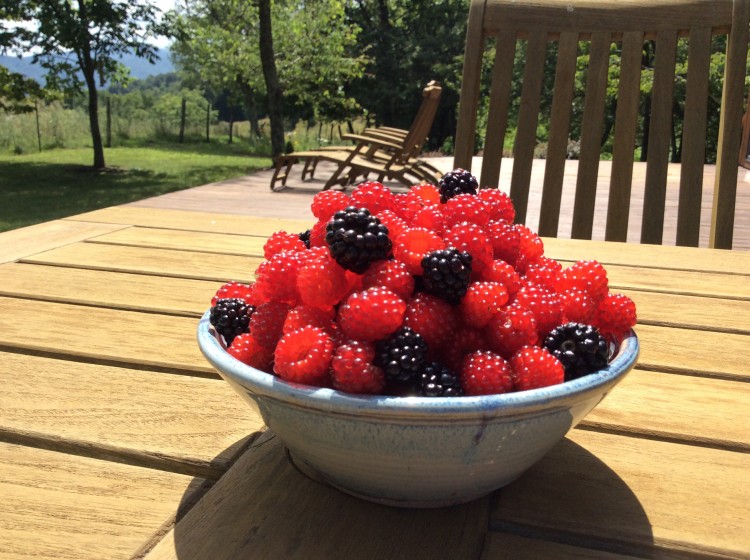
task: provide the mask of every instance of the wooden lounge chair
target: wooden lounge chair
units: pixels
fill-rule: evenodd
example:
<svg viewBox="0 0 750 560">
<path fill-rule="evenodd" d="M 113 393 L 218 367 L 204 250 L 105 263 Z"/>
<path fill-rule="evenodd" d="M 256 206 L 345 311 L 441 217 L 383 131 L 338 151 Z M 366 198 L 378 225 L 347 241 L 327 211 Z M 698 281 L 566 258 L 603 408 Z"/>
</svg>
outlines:
<svg viewBox="0 0 750 560">
<path fill-rule="evenodd" d="M 274 172 L 270 186 L 271 190 L 280 190 L 286 186 L 286 181 L 294 165 L 303 161 L 302 180 L 313 178 L 319 161 L 330 161 L 338 166 L 323 187 L 323 191 L 333 186 L 351 184 L 357 177 L 375 174 L 380 181 L 386 178 L 397 180 L 407 186 L 423 181 L 437 182 L 442 174 L 438 169 L 418 157 L 428 137 L 437 109 L 442 91 L 440 85 L 433 81 L 423 89 L 423 102 L 408 131 L 387 127 L 365 129 L 362 134 L 347 134 L 342 138 L 352 141 L 354 145 L 324 148 L 287 154 L 277 158 Z"/>
<path fill-rule="evenodd" d="M 485 40 L 495 38 L 495 57 L 490 88 L 486 135 L 480 184 L 497 187 L 511 91 L 516 40 L 526 40 L 526 56 L 510 189 L 520 223 L 526 218 L 544 68 L 549 42 L 557 43 L 557 62 L 538 230 L 542 235 L 557 236 L 578 47 L 582 41 L 590 46 L 572 230 L 573 238 L 591 238 L 593 223 L 611 43 L 622 53 L 614 131 L 614 143 L 606 225 L 606 240 L 625 241 L 627 235 L 644 41 L 655 41 L 655 52 L 641 242 L 662 244 L 667 176 L 672 128 L 673 91 L 677 79 L 685 81 L 686 93 L 676 244 L 698 246 L 705 151 L 709 68 L 712 36 L 728 34 L 709 246 L 731 249 L 738 173 L 737 158 L 742 133 L 743 93 L 748 45 L 749 0 L 535 0 L 530 2 L 511 0 L 472 0 L 467 34 L 454 166 L 471 169 L 480 94 L 480 81 Z M 685 38 L 689 44 L 687 77 L 675 75 L 675 55 L 678 38 Z"/>
</svg>

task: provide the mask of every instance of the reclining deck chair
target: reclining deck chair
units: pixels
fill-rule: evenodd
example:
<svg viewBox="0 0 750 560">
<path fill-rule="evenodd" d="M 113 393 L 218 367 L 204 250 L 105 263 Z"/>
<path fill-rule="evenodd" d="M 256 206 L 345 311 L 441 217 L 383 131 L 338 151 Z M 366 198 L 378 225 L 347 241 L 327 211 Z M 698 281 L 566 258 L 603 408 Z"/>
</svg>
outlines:
<svg viewBox="0 0 750 560">
<path fill-rule="evenodd" d="M 556 237 L 557 233 L 579 45 L 585 42 L 590 49 L 581 126 L 580 153 L 573 211 L 572 238 L 591 238 L 604 119 L 605 100 L 612 43 L 621 54 L 614 131 L 614 142 L 606 224 L 606 240 L 627 241 L 634 153 L 639 109 L 644 41 L 654 41 L 655 52 L 642 223 L 640 243 L 663 243 L 666 189 L 672 127 L 673 90 L 677 79 L 686 89 L 676 241 L 678 245 L 698 246 L 705 152 L 709 70 L 712 36 L 726 34 L 726 53 L 709 247 L 731 248 L 738 172 L 737 159 L 741 137 L 750 11 L 750 0 L 471 0 L 467 34 L 454 166 L 470 169 L 474 147 L 485 41 L 495 38 L 495 57 L 489 96 L 489 106 L 480 185 L 497 187 L 511 95 L 515 49 L 518 40 L 527 42 L 510 190 L 519 221 L 525 223 L 545 61 L 551 41 L 555 43 L 557 55 L 544 177 L 541 192 L 539 234 Z M 689 43 L 687 76 L 675 74 L 675 60 L 678 37 Z"/>
<path fill-rule="evenodd" d="M 324 186 L 323 191 L 333 186 L 351 184 L 357 177 L 374 173 L 381 181 L 385 178 L 397 180 L 407 186 L 422 181 L 437 182 L 442 174 L 438 169 L 418 157 L 428 137 L 437 109 L 442 91 L 440 85 L 433 81 L 424 88 L 421 106 L 408 131 L 387 127 L 365 129 L 362 134 L 347 134 L 342 137 L 356 143 L 350 146 L 329 147 L 283 155 L 277 159 L 270 186 L 271 190 L 280 190 L 286 186 L 286 181 L 293 166 L 300 161 L 306 162 L 302 171 L 302 179 L 312 178 L 319 161 L 330 161 L 338 166 Z M 280 187 L 276 184 L 281 181 Z"/>
</svg>

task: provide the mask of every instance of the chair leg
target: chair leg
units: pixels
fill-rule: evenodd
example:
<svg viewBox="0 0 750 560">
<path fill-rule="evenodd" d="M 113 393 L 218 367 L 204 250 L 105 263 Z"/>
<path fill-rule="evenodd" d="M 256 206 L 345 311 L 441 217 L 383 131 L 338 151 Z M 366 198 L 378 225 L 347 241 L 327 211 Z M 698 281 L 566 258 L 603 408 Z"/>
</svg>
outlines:
<svg viewBox="0 0 750 560">
<path fill-rule="evenodd" d="M 309 158 L 305 160 L 305 164 L 302 171 L 302 180 L 305 182 L 306 178 L 313 179 L 315 170 L 316 169 L 319 158 Z"/>
<path fill-rule="evenodd" d="M 286 186 L 287 179 L 291 171 L 291 167 L 297 162 L 297 158 L 286 156 L 280 156 L 277 160 L 273 175 L 271 180 L 270 187 L 271 191 L 283 190 Z M 281 188 L 277 188 L 276 183 L 280 180 L 281 182 Z M 285 168 L 283 173 L 281 172 L 282 168 Z"/>
</svg>

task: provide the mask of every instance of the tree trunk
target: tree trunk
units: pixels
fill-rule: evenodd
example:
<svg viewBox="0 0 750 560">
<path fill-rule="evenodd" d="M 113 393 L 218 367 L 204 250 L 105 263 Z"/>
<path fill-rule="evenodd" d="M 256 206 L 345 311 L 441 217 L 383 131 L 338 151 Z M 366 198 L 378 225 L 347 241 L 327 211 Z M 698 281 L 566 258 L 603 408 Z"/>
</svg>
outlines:
<svg viewBox="0 0 750 560">
<path fill-rule="evenodd" d="M 272 156 L 274 160 L 284 152 L 283 104 L 282 92 L 279 84 L 274 55 L 271 16 L 271 0 L 258 0 L 259 16 L 260 53 L 268 99 L 269 117 L 271 129 L 271 140 Z"/>
<path fill-rule="evenodd" d="M 106 104 L 106 147 L 111 148 L 112 144 L 112 129 L 111 106 L 111 97 L 107 95 Z"/>
<path fill-rule="evenodd" d="M 233 143 L 233 134 L 234 116 L 234 112 L 232 107 L 230 107 L 229 110 L 229 136 L 228 143 L 231 144 Z"/>
<path fill-rule="evenodd" d="M 96 87 L 93 66 L 92 64 L 91 70 L 86 72 L 84 77 L 88 87 L 88 103 L 90 130 L 91 131 L 94 156 L 93 168 L 100 171 L 106 167 L 98 113 L 98 93 Z"/>
<path fill-rule="evenodd" d="M 206 122 L 205 128 L 206 136 L 206 142 L 210 142 L 210 117 L 211 103 L 207 101 Z"/>
<path fill-rule="evenodd" d="M 38 104 L 38 100 L 35 99 L 34 103 L 34 107 L 36 119 L 36 129 L 38 144 L 38 150 L 41 154 L 42 150 L 42 144 L 41 137 L 40 122 Z"/>
<path fill-rule="evenodd" d="M 248 114 L 248 119 L 252 136 L 259 138 L 261 134 L 258 121 L 257 108 L 254 91 L 250 85 L 239 74 L 236 78 L 236 82 L 241 92 L 242 92 Z"/>
<path fill-rule="evenodd" d="M 184 143 L 184 138 L 186 119 L 186 100 L 183 96 L 181 103 L 181 114 L 180 118 L 179 139 L 179 143 Z"/>
</svg>

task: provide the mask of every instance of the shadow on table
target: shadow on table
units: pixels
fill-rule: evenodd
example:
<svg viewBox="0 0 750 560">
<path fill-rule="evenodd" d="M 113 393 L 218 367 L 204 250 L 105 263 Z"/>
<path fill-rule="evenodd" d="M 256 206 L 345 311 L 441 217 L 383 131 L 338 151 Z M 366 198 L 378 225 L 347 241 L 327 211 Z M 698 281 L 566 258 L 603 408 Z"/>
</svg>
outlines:
<svg viewBox="0 0 750 560">
<path fill-rule="evenodd" d="M 164 539 L 148 558 L 176 557 L 181 560 L 253 558 L 268 559 L 396 559 L 400 558 L 451 559 L 480 558 L 488 530 L 506 530 L 542 539 L 560 540 L 561 531 L 546 531 L 547 523 L 562 520 L 574 526 L 563 531 L 575 535 L 596 535 L 602 524 L 616 523 L 640 542 L 651 539 L 650 523 L 637 498 L 614 472 L 582 447 L 566 439 L 529 472 L 505 489 L 493 505 L 489 497 L 454 507 L 434 509 L 404 509 L 378 505 L 355 498 L 304 476 L 290 463 L 283 446 L 273 434 L 268 432 L 261 436 L 222 478 L 177 523 L 172 539 Z M 514 552 L 493 546 L 490 558 L 516 558 Z M 513 505 L 522 506 L 521 515 L 507 515 Z M 576 478 L 566 479 L 574 470 L 579 472 Z M 607 550 L 606 531 L 602 547 Z"/>
</svg>

